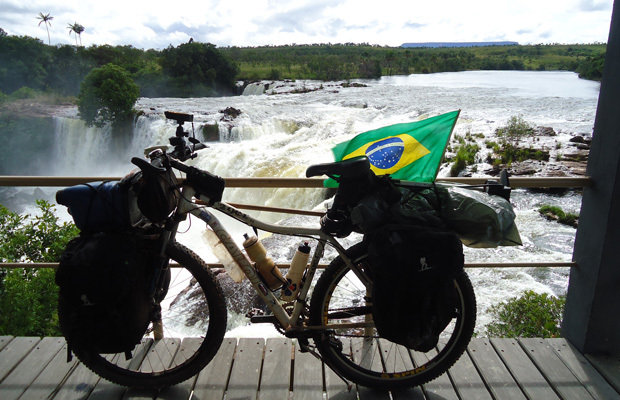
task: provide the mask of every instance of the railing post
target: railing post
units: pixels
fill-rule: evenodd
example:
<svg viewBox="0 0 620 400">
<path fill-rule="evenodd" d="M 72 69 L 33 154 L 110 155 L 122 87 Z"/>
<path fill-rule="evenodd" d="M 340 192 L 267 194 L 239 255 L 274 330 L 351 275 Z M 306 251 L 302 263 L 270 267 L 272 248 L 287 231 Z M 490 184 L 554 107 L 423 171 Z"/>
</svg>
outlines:
<svg viewBox="0 0 620 400">
<path fill-rule="evenodd" d="M 579 225 L 576 236 L 573 259 L 578 264 L 571 271 L 566 307 L 563 323 L 563 335 L 583 353 L 620 353 L 620 320 L 618 316 L 618 306 L 620 302 L 620 73 L 620 4 L 614 4 L 610 31 L 595 123 L 593 138 L 586 172 L 591 178 L 591 187 L 584 190 Z"/>
</svg>

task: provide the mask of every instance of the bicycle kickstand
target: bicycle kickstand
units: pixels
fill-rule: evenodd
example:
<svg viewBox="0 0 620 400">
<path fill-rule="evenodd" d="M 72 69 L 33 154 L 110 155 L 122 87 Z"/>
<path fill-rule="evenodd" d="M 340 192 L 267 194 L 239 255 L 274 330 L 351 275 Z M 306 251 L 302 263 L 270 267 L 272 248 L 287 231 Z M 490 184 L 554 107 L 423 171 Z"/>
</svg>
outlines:
<svg viewBox="0 0 620 400">
<path fill-rule="evenodd" d="M 347 391 L 350 393 L 353 385 L 342 375 L 337 371 L 332 368 L 326 363 L 323 360 L 320 354 L 319 354 L 314 350 L 315 346 L 310 346 L 309 342 L 307 338 L 298 338 L 298 344 L 299 342 L 301 352 L 305 352 L 309 353 L 325 364 L 327 366 L 345 383 L 347 387 Z"/>
</svg>

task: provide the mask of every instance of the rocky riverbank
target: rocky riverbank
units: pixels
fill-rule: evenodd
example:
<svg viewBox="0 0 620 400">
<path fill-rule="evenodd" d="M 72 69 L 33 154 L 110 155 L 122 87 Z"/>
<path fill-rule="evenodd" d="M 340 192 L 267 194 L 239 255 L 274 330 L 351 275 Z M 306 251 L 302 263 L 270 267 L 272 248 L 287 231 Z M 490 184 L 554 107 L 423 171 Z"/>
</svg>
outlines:
<svg viewBox="0 0 620 400">
<path fill-rule="evenodd" d="M 557 132 L 552 128 L 539 126 L 533 128 L 531 136 L 509 142 L 510 151 L 515 154 L 520 154 L 521 160 L 506 162 L 503 158 L 507 147 L 505 143 L 501 146 L 497 145 L 495 137 L 478 139 L 476 144 L 479 148 L 476 158 L 478 162 L 469 166 L 458 174 L 461 176 L 497 176 L 502 169 L 507 169 L 511 176 L 569 177 L 574 176 L 585 176 L 592 135 L 583 133 Z M 455 157 L 456 151 L 446 153 L 447 159 Z"/>
<path fill-rule="evenodd" d="M 41 101 L 33 99 L 21 99 L 0 104 L 0 116 L 5 117 L 16 117 L 20 118 L 25 117 L 38 118 L 42 118 L 67 115 L 73 111 L 76 107 L 74 104 L 67 102 L 59 103 L 61 104 L 45 101 Z"/>
</svg>

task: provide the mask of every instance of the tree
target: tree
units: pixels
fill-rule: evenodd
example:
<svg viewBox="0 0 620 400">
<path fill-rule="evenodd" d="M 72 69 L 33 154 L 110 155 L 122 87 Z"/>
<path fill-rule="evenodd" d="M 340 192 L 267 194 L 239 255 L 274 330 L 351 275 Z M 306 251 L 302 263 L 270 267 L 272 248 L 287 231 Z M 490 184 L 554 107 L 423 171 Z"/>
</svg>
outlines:
<svg viewBox="0 0 620 400">
<path fill-rule="evenodd" d="M 81 40 L 81 33 L 86 29 L 81 25 L 76 22 L 73 24 L 68 24 L 69 33 L 70 35 L 72 31 L 75 35 L 76 41 L 76 47 L 78 46 L 78 42 L 77 41 L 79 35 L 80 41 L 80 46 L 82 45 Z"/>
<path fill-rule="evenodd" d="M 236 78 L 238 71 L 236 64 L 232 62 L 226 54 L 217 49 L 214 44 L 193 42 L 180 45 L 175 48 L 171 46 L 162 51 L 161 64 L 163 72 L 170 77 L 174 92 L 166 95 L 186 97 L 211 95 L 220 90 L 234 93 Z"/>
<path fill-rule="evenodd" d="M 49 31 L 48 25 L 51 26 L 51 21 L 54 17 L 49 14 L 49 13 L 44 15 L 44 14 L 40 12 L 38 17 L 37 18 L 41 20 L 38 25 L 39 27 L 41 23 L 45 23 L 46 28 L 48 36 L 48 45 L 51 45 L 51 41 Z"/>
<path fill-rule="evenodd" d="M 28 268 L 6 269 L 0 268 L 0 335 L 29 336 L 56 336 L 60 334 L 58 329 L 56 308 L 58 291 L 54 281 L 55 270 L 47 268 Z M 0 260 L 4 262 L 57 262 L 69 240 L 78 235 L 78 229 L 71 223 L 60 223 L 52 205 L 40 199 L 37 203 L 40 211 L 39 216 L 21 215 L 11 212 L 0 204 Z"/>
<path fill-rule="evenodd" d="M 85 78 L 81 85 L 78 100 L 78 109 L 80 117 L 90 126 L 102 127 L 109 122 L 114 126 L 118 126 L 132 118 L 135 112 L 133 108 L 139 96 L 139 87 L 134 82 L 128 72 L 121 67 L 111 63 L 99 68 L 93 69 Z"/>
</svg>

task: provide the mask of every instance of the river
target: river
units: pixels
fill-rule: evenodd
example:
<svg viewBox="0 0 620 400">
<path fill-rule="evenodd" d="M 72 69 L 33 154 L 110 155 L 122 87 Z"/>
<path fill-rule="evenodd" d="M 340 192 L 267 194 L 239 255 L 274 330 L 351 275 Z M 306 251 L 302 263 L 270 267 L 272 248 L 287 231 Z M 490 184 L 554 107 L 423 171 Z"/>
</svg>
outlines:
<svg viewBox="0 0 620 400">
<path fill-rule="evenodd" d="M 455 136 L 476 135 L 484 150 L 484 140 L 493 140 L 495 129 L 506 124 L 511 117 L 520 116 L 531 125 L 552 127 L 559 135 L 547 139 L 552 153 L 566 150 L 570 138 L 576 135 L 592 135 L 599 89 L 598 83 L 580 79 L 570 72 L 474 71 L 468 72 L 386 77 L 376 80 L 361 80 L 347 88 L 338 82 L 299 81 L 258 84 L 248 89 L 245 96 L 183 99 L 167 98 L 141 98 L 135 107 L 144 113 L 137 120 L 131 142 L 121 144 L 105 129 L 85 128 L 73 109 L 55 118 L 54 148 L 50 150 L 42 168 L 54 175 L 121 176 L 132 169 L 129 158 L 141 155 L 144 147 L 164 143 L 174 134 L 175 126 L 164 118 L 164 110 L 194 114 L 195 133 L 200 137 L 203 125 L 218 125 L 219 140 L 210 144 L 192 163 L 223 177 L 302 177 L 310 164 L 332 161 L 331 147 L 361 132 L 396 123 L 412 121 L 459 109 L 461 113 L 454 132 Z M 571 261 L 575 229 L 547 221 L 535 211 L 541 204 L 559 204 L 566 211 L 579 213 L 581 201 L 580 193 L 568 192 L 560 196 L 514 190 L 512 199 L 517 215 L 517 222 L 524 246 L 493 249 L 466 249 L 466 262 L 507 261 Z M 487 308 L 528 289 L 560 295 L 567 291 L 568 269 L 533 269 L 478 269 L 469 271 L 477 293 L 479 313 L 477 330 L 482 333 L 484 324 L 489 323 Z M 229 189 L 224 192 L 225 201 L 305 209 L 321 208 L 326 194 L 322 189 Z M 212 260 L 209 250 L 199 239 L 197 226 L 188 227 L 188 233 L 180 235 L 180 240 L 195 248 L 208 260 Z M 269 249 L 275 261 L 286 262 L 294 243 L 279 242 Z M 257 217 L 272 221 L 289 218 L 282 214 L 255 213 Z M 229 121 L 221 111 L 232 106 L 242 113 Z M 482 175 L 487 167 L 482 154 L 474 176 Z M 317 224 L 318 220 L 299 218 L 295 222 Z M 447 166 L 440 170 L 440 176 L 448 175 Z"/>
</svg>

